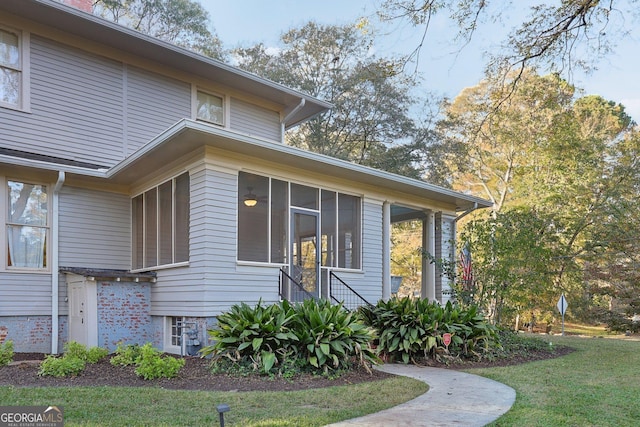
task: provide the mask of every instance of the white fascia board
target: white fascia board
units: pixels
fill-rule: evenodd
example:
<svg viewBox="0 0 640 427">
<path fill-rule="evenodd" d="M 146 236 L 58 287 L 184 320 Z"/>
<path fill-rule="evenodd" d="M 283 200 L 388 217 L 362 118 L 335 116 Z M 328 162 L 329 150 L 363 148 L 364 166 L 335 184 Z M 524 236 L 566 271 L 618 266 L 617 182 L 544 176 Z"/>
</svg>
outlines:
<svg viewBox="0 0 640 427">
<path fill-rule="evenodd" d="M 318 171 L 341 171 L 355 180 L 367 183 L 373 180 L 385 183 L 392 187 L 399 186 L 409 193 L 413 191 L 430 193 L 447 199 L 451 202 L 455 200 L 462 201 L 471 206 L 475 205 L 479 208 L 490 207 L 492 203 L 484 199 L 438 186 L 429 183 L 361 165 L 356 164 L 339 159 L 286 145 L 272 142 L 237 133 L 208 124 L 187 119 L 183 119 L 138 150 L 131 156 L 116 165 L 108 171 L 107 176 L 111 177 L 143 160 L 146 154 L 161 147 L 164 143 L 184 132 L 196 132 L 232 142 L 230 146 L 224 148 L 243 154 L 250 155 L 258 150 L 266 155 L 270 153 L 283 160 L 287 157 L 292 160 L 300 160 L 310 162 L 320 166 Z"/>
<path fill-rule="evenodd" d="M 108 169 L 92 169 L 75 166 L 66 165 L 53 162 L 48 162 L 37 160 L 28 159 L 4 155 L 0 155 L 0 164 L 5 164 L 13 166 L 25 167 L 50 171 L 62 171 L 66 173 L 102 178 L 106 178 Z"/>
</svg>

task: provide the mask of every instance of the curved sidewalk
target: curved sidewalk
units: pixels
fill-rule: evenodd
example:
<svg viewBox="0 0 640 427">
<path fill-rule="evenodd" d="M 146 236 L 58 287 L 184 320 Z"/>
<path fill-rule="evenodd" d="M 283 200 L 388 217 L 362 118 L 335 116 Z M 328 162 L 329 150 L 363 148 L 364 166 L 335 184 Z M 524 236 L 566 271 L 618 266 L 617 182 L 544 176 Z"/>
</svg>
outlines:
<svg viewBox="0 0 640 427">
<path fill-rule="evenodd" d="M 453 370 L 427 367 L 419 367 L 412 365 L 386 364 L 376 368 L 382 371 L 414 378 L 423 381 L 429 385 L 428 392 L 410 401 L 380 412 L 330 425 L 332 427 L 377 426 L 391 427 L 395 426 L 428 427 L 435 426 L 483 426 L 495 420 L 508 411 L 515 401 L 516 393 L 512 388 L 498 382 L 482 377 Z"/>
</svg>

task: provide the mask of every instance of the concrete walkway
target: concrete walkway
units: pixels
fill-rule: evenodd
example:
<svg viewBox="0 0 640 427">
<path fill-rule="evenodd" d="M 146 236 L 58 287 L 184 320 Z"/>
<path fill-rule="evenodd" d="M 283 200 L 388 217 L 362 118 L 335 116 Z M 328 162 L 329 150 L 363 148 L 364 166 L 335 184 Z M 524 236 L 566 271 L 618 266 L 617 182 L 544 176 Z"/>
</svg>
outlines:
<svg viewBox="0 0 640 427">
<path fill-rule="evenodd" d="M 483 426 L 495 420 L 508 411 L 514 403 L 516 394 L 513 389 L 505 385 L 486 378 L 453 370 L 397 364 L 387 364 L 376 368 L 382 371 L 414 378 L 423 381 L 429 385 L 428 392 L 410 401 L 380 412 L 330 425 L 332 427 L 377 426 L 393 427 L 398 426 L 424 427 L 443 426 Z"/>
</svg>

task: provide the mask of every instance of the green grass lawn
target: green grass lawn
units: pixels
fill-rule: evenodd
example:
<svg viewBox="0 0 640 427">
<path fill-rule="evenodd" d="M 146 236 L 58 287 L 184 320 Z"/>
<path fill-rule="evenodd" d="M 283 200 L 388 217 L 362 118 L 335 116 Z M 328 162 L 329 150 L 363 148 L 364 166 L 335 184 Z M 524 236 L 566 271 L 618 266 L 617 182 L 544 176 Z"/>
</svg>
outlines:
<svg viewBox="0 0 640 427">
<path fill-rule="evenodd" d="M 208 392 L 178 391 L 153 388 L 78 387 L 74 388 L 28 388 L 0 387 L 0 405 L 59 405 L 64 407 L 66 426 L 185 426 L 218 425 L 217 404 L 228 403 L 232 410 L 224 416 L 228 426 L 319 426 L 375 412 L 406 401 L 426 391 L 426 385 L 414 380 L 399 377 L 378 382 L 294 392 Z M 513 387 L 518 394 L 512 410 L 491 425 L 496 426 L 617 426 L 640 426 L 640 339 L 542 336 L 553 345 L 566 345 L 577 349 L 571 354 L 555 359 L 499 368 L 473 369 L 468 372 L 488 377 Z"/>
<path fill-rule="evenodd" d="M 192 426 L 219 425 L 216 405 L 223 403 L 229 404 L 231 411 L 225 414 L 225 424 L 230 427 L 237 426 L 319 426 L 379 411 L 409 400 L 425 392 L 428 387 L 422 382 L 407 378 L 399 377 L 376 382 L 295 392 L 205 392 L 168 390 L 156 388 L 79 387 L 75 388 L 28 388 L 0 387 L 0 405 L 58 405 L 64 408 L 65 426 Z"/>
<path fill-rule="evenodd" d="M 510 411 L 491 425 L 496 426 L 581 426 L 640 426 L 640 341 L 620 338 L 591 338 L 544 336 L 545 340 L 575 348 L 576 352 L 560 358 L 501 368 L 475 369 L 467 371 L 484 376 L 514 387 L 517 394 L 516 402 Z"/>
</svg>

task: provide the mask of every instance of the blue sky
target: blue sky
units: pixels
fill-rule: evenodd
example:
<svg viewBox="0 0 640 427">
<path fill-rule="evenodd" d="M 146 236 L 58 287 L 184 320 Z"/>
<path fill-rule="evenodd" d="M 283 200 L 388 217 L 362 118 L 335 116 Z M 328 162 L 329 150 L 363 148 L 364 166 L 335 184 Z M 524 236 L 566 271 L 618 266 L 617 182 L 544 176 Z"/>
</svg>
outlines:
<svg viewBox="0 0 640 427">
<path fill-rule="evenodd" d="M 360 17 L 369 17 L 371 22 L 376 24 L 375 11 L 382 0 L 198 0 L 209 12 L 214 28 L 226 47 L 248 46 L 261 42 L 268 46 L 277 44 L 280 34 L 293 27 L 300 27 L 310 20 L 323 24 L 344 24 L 355 23 Z M 482 52 L 495 47 L 511 25 L 493 24 L 488 30 L 477 33 L 471 43 L 460 50 L 453 40 L 457 29 L 444 20 L 436 20 L 430 27 L 426 45 L 421 51 L 419 70 L 423 76 L 423 90 L 454 98 L 463 88 L 477 84 L 483 76 L 484 62 Z M 571 82 L 583 89 L 585 94 L 597 94 L 626 106 L 628 113 L 640 123 L 640 71 L 640 32 L 636 31 L 620 42 L 615 51 L 598 64 L 599 69 L 590 75 L 575 72 Z M 420 30 L 406 25 L 400 27 L 398 23 L 382 28 L 388 34 L 377 39 L 376 51 L 381 55 L 406 54 L 416 47 L 421 36 Z M 504 11 L 502 22 L 509 21 L 515 22 L 527 11 L 524 7 L 519 10 L 512 8 Z"/>
</svg>

